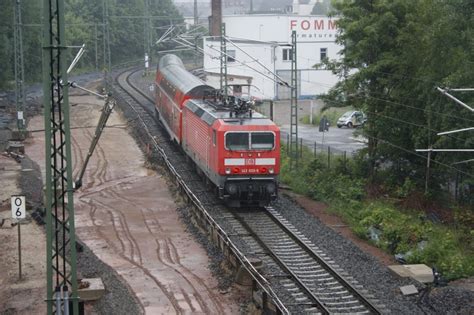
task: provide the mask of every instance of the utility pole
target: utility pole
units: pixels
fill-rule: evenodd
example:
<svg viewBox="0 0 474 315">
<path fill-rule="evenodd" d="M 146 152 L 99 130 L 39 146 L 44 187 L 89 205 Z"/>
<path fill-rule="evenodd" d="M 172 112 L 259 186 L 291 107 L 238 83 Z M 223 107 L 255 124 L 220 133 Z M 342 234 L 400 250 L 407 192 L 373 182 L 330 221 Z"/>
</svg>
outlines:
<svg viewBox="0 0 474 315">
<path fill-rule="evenodd" d="M 197 0 L 194 0 L 194 26 L 197 27 L 198 23 L 198 13 Z"/>
<path fill-rule="evenodd" d="M 144 17 L 143 21 L 144 25 L 144 49 L 145 71 L 145 75 L 149 74 L 148 73 L 149 63 L 149 59 L 151 55 L 151 41 L 150 20 L 150 11 L 149 0 L 144 0 Z"/>
<path fill-rule="evenodd" d="M 14 54 L 15 62 L 14 66 L 16 87 L 15 92 L 15 100 L 17 115 L 17 127 L 19 131 L 25 130 L 25 105 L 24 82 L 24 69 L 22 37 L 22 31 L 21 4 L 20 0 L 14 0 Z"/>
<path fill-rule="evenodd" d="M 99 41 L 98 34 L 98 25 L 96 22 L 94 25 L 94 40 L 95 50 L 94 48 L 95 54 L 95 71 L 97 72 L 99 71 L 98 54 L 98 39 Z"/>
<path fill-rule="evenodd" d="M 103 0 L 103 7 L 102 5 L 103 13 L 103 54 L 104 66 L 103 64 L 104 70 L 104 84 L 107 91 L 108 89 L 108 76 L 111 69 L 111 60 L 110 45 L 109 22 L 108 0 Z"/>
<path fill-rule="evenodd" d="M 69 111 L 68 92 L 68 81 L 66 67 L 65 27 L 64 18 L 64 0 L 53 1 L 43 0 L 43 55 L 42 59 L 43 71 L 43 101 L 44 107 L 46 167 L 46 195 L 47 267 L 47 314 L 79 314 L 78 309 L 76 259 L 73 186 Z M 72 310 L 68 309 L 72 304 Z"/>
<path fill-rule="evenodd" d="M 220 36 L 222 35 L 221 31 L 222 27 L 222 0 L 211 0 L 211 14 L 210 21 L 209 32 L 211 36 Z"/>
<path fill-rule="evenodd" d="M 290 163 L 290 167 L 293 168 L 298 162 L 298 94 L 297 61 L 297 54 L 296 31 L 292 31 L 292 47 L 290 57 L 291 55 L 291 82 L 290 87 L 291 91 L 290 106 L 291 107 L 290 112 L 291 117 L 290 120 L 290 132 L 289 141 Z"/>
<path fill-rule="evenodd" d="M 227 77 L 227 59 L 226 42 L 225 35 L 226 37 L 225 24 L 226 23 L 222 23 L 221 39 L 220 48 L 220 88 L 223 93 L 225 98 L 227 98 L 227 84 L 228 86 Z"/>
</svg>

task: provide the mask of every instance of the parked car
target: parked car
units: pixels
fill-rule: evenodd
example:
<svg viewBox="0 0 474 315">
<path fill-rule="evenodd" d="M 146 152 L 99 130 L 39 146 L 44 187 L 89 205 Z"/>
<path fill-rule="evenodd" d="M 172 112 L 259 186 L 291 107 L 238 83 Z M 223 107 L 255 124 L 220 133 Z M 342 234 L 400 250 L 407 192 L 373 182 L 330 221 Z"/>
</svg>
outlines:
<svg viewBox="0 0 474 315">
<path fill-rule="evenodd" d="M 343 126 L 350 128 L 356 127 L 363 126 L 367 120 L 366 116 L 363 112 L 359 111 L 349 111 L 345 113 L 337 120 L 337 127 L 340 128 Z"/>
</svg>

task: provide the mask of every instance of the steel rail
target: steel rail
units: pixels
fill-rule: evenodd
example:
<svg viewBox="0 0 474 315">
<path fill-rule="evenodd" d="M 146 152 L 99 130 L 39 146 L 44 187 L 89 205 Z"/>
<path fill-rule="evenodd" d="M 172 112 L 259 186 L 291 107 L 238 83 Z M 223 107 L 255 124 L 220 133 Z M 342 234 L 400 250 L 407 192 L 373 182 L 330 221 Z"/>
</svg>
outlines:
<svg viewBox="0 0 474 315">
<path fill-rule="evenodd" d="M 288 265 L 280 259 L 273 249 L 263 240 L 254 233 L 252 233 L 252 236 L 255 240 L 265 251 L 265 253 L 272 257 L 275 263 L 279 265 L 281 269 L 292 277 L 292 278 L 296 283 L 313 303 L 313 305 L 319 308 L 322 312 L 322 314 L 331 314 L 330 309 L 326 307 L 322 301 L 318 298 L 306 284 L 304 284 Z M 245 228 L 249 231 L 253 231 L 253 230 L 244 219 L 237 215 L 236 217 L 239 219 L 239 223 Z"/>
<path fill-rule="evenodd" d="M 244 254 L 240 251 L 220 225 L 215 221 L 205 208 L 201 202 L 188 186 L 171 162 L 163 148 L 158 143 L 152 134 L 143 118 L 135 107 L 125 100 L 124 100 L 135 113 L 138 119 L 142 124 L 146 133 L 150 138 L 156 151 L 159 153 L 163 161 L 170 172 L 176 179 L 178 185 L 188 197 L 194 205 L 204 216 L 209 225 L 215 228 L 220 238 L 227 246 L 240 263 L 249 273 L 258 286 L 267 294 L 278 309 L 284 314 L 291 314 L 272 289 L 268 281 L 256 269 Z M 134 102 L 140 105 L 140 101 L 126 90 L 129 90 L 119 82 L 119 78 L 128 71 L 130 71 L 125 80 L 128 85 L 136 92 L 150 101 L 152 100 L 147 96 L 138 88 L 133 85 L 130 81 L 130 77 L 135 71 L 128 69 L 116 75 L 115 82 Z M 148 114 L 150 114 L 149 110 L 142 107 Z M 117 90 L 112 86 L 116 93 L 119 94 Z"/>
<path fill-rule="evenodd" d="M 326 262 L 326 260 L 309 247 L 306 242 L 302 240 L 299 236 L 295 235 L 286 224 L 279 219 L 275 214 L 276 211 L 270 206 L 265 207 L 267 215 L 281 228 L 281 229 L 285 231 L 287 235 L 293 239 L 306 253 L 314 259 L 328 272 L 354 296 L 358 300 L 369 310 L 374 314 L 381 314 L 381 312 L 374 304 L 364 297 L 364 295 L 358 290 L 338 272 Z"/>
</svg>

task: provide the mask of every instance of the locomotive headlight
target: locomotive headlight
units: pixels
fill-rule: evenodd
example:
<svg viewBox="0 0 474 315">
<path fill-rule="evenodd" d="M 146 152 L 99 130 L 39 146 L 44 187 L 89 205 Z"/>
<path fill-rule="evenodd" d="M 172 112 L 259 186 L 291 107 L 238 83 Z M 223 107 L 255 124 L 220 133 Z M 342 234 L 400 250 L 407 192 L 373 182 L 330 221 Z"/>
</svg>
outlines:
<svg viewBox="0 0 474 315">
<path fill-rule="evenodd" d="M 230 174 L 231 173 L 231 169 L 229 168 L 225 168 L 225 174 Z"/>
<path fill-rule="evenodd" d="M 227 190 L 229 194 L 234 195 L 236 194 L 238 189 L 237 190 L 237 185 L 235 184 L 229 184 L 226 186 L 226 190 Z"/>
<path fill-rule="evenodd" d="M 276 185 L 274 183 L 270 183 L 266 185 L 266 189 L 269 194 L 271 194 L 275 193 L 276 189 Z"/>
<path fill-rule="evenodd" d="M 274 174 L 274 168 L 270 167 L 268 170 L 268 171 L 270 174 Z"/>
</svg>

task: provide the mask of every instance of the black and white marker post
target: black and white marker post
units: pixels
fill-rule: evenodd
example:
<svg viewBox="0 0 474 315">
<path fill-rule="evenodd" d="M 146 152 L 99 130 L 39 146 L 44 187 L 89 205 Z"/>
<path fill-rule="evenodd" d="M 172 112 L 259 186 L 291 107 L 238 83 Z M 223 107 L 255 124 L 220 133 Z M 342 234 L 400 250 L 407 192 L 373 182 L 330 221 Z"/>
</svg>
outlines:
<svg viewBox="0 0 474 315">
<path fill-rule="evenodd" d="M 25 218 L 26 217 L 25 196 L 13 195 L 15 196 L 11 196 L 11 206 L 12 218 L 17 220 L 18 232 L 18 246 L 19 268 L 19 278 L 21 281 L 22 277 L 22 271 L 21 267 L 22 263 L 21 254 L 21 220 Z"/>
</svg>

